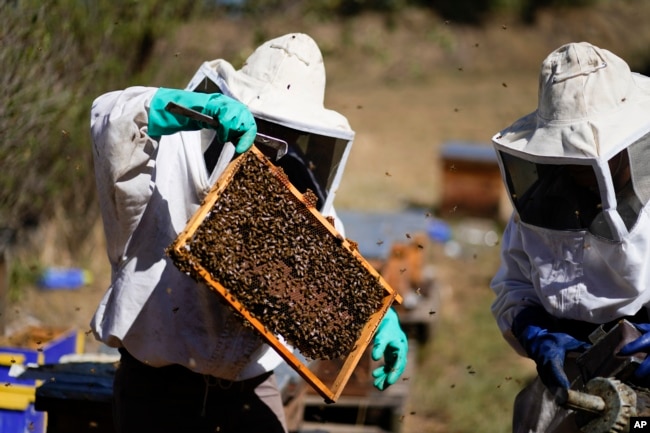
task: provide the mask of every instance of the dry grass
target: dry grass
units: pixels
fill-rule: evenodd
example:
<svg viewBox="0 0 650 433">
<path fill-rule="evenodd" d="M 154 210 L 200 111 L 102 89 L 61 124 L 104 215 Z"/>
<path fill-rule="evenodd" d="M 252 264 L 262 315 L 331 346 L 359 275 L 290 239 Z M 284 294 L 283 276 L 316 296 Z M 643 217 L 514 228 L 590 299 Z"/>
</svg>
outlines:
<svg viewBox="0 0 650 433">
<path fill-rule="evenodd" d="M 461 432 L 504 433 L 509 431 L 514 397 L 524 383 L 532 377 L 535 368 L 530 361 L 516 355 L 500 336 L 489 308 L 493 297 L 488 287 L 489 279 L 498 266 L 498 246 L 490 247 L 465 244 L 464 254 L 460 258 L 452 259 L 446 256 L 441 248 L 435 249 L 431 259 L 438 271 L 441 294 L 441 302 L 438 321 L 433 338 L 423 347 L 418 348 L 418 364 L 408 407 L 404 420 L 403 433 L 438 433 Z M 456 230 L 461 230 L 463 225 L 455 225 Z"/>
</svg>

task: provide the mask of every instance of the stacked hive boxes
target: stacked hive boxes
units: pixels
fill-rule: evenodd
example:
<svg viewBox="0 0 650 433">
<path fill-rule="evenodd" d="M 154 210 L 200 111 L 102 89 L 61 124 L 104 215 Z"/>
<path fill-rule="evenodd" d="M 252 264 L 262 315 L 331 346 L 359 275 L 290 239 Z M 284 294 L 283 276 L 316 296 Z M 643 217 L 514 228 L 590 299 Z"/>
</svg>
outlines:
<svg viewBox="0 0 650 433">
<path fill-rule="evenodd" d="M 24 432 L 37 433 L 42 433 L 46 431 L 46 420 L 45 413 L 36 411 L 34 407 L 35 397 L 35 391 L 38 384 L 36 380 L 14 377 L 13 372 L 24 366 L 32 364 L 41 365 L 58 362 L 65 355 L 83 352 L 83 334 L 75 330 L 65 330 L 37 327 L 29 327 L 0 342 L 0 379 L 3 385 L 0 389 L 0 431 L 4 433 Z"/>
</svg>

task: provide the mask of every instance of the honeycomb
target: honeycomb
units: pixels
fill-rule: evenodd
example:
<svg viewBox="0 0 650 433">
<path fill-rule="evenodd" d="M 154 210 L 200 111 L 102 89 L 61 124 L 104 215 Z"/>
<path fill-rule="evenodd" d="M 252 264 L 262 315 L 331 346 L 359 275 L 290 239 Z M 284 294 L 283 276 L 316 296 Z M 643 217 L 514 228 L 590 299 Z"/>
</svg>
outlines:
<svg viewBox="0 0 650 433">
<path fill-rule="evenodd" d="M 388 292 L 378 274 L 371 272 L 357 252 L 353 242 L 345 239 L 313 209 L 315 195 L 309 190 L 303 196 L 293 189 L 285 173 L 265 159 L 260 153 L 249 151 L 239 157 L 229 180 L 218 185 L 198 211 L 199 221 L 167 249 L 167 253 L 178 268 L 200 282 L 206 282 L 203 269 L 271 333 L 281 336 L 307 359 L 337 359 L 354 350 L 363 328 L 373 314 L 379 310 Z"/>
</svg>

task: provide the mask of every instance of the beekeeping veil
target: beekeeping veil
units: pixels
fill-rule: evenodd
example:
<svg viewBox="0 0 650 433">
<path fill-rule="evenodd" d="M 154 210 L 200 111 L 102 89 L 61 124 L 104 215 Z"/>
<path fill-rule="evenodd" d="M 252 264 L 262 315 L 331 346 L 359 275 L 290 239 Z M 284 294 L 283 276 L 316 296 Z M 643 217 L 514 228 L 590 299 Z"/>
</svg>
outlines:
<svg viewBox="0 0 650 433">
<path fill-rule="evenodd" d="M 324 101 L 326 81 L 325 69 L 321 52 L 314 40 L 306 34 L 292 33 L 270 40 L 261 45 L 247 59 L 241 69 L 237 70 L 226 60 L 219 59 L 203 63 L 187 87 L 191 90 L 207 92 L 221 92 L 246 104 L 257 120 L 259 132 L 265 132 L 260 124 L 273 124 L 274 136 L 289 141 L 289 153 L 277 162 L 283 167 L 296 187 L 303 192 L 308 187 L 320 198 L 317 207 L 325 214 L 331 209 L 334 197 L 355 135 L 346 118 L 337 112 L 324 108 Z"/>
<path fill-rule="evenodd" d="M 514 206 L 523 222 L 555 230 L 587 230 L 596 235 L 615 241 L 623 240 L 637 223 L 641 208 L 647 204 L 650 194 L 650 79 L 630 71 L 625 61 L 608 51 L 583 42 L 564 45 L 553 52 L 543 61 L 539 81 L 539 98 L 537 110 L 519 120 L 493 137 L 505 182 Z"/>
<path fill-rule="evenodd" d="M 558 48 L 542 62 L 539 80 L 538 109 L 492 137 L 503 178 L 515 210 L 503 247 L 509 266 L 516 267 L 532 285 L 540 302 L 557 316 L 599 323 L 604 323 L 637 312 L 650 301 L 650 270 L 647 258 L 650 253 L 650 218 L 648 212 L 650 190 L 650 78 L 632 72 L 624 61 L 610 52 L 587 43 L 571 43 Z M 498 278 L 519 278 L 516 271 L 502 267 Z"/>
</svg>

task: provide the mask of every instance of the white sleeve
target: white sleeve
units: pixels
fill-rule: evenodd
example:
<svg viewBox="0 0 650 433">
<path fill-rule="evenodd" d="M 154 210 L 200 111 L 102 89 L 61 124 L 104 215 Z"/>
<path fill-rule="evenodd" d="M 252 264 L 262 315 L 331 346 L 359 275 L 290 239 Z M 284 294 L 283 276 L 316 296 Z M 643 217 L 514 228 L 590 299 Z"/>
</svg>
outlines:
<svg viewBox="0 0 650 433">
<path fill-rule="evenodd" d="M 105 227 L 108 253 L 112 264 L 116 265 L 124 252 L 129 239 L 140 220 L 153 191 L 151 184 L 152 176 L 155 167 L 154 160 L 158 143 L 147 135 L 149 103 L 158 88 L 144 87 L 132 87 L 125 90 L 111 92 L 98 97 L 92 104 L 90 125 L 95 173 L 99 200 Z"/>
<path fill-rule="evenodd" d="M 531 281 L 530 276 L 530 265 L 529 258 L 522 245 L 519 233 L 519 223 L 512 217 L 505 228 L 501 245 L 501 264 L 490 285 L 496 296 L 491 308 L 498 326 L 507 342 L 522 356 L 526 355 L 523 349 L 512 334 L 511 329 L 514 318 L 522 309 L 528 306 L 539 306 L 543 308 Z"/>
</svg>

